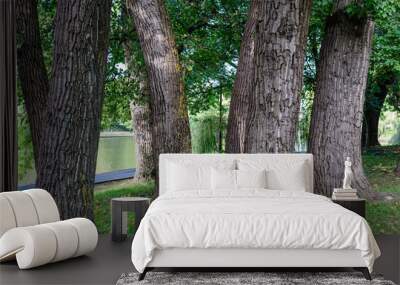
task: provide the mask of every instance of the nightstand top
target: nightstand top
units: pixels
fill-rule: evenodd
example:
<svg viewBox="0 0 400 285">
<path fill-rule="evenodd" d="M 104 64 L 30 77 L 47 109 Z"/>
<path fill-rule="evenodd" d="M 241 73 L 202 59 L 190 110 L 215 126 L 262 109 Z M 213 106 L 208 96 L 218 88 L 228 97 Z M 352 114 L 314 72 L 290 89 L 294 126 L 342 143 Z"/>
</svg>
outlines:
<svg viewBox="0 0 400 285">
<path fill-rule="evenodd" d="M 349 199 L 342 198 L 340 199 L 333 199 L 331 198 L 332 201 L 340 201 L 353 202 L 351 201 L 357 202 L 361 201 L 365 201 L 367 200 L 363 198 L 359 198 L 353 199 L 355 198 Z"/>
<path fill-rule="evenodd" d="M 142 197 L 116 197 L 118 198 L 114 198 L 110 199 L 113 201 L 122 202 L 137 202 L 144 201 L 148 201 L 152 200 L 150 198 Z"/>
</svg>

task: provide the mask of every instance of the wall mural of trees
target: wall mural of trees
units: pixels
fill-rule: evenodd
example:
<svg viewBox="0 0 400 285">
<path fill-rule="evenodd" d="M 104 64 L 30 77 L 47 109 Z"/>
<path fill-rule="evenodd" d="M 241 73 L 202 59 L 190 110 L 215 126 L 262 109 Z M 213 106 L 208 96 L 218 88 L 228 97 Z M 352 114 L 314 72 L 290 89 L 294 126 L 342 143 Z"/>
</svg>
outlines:
<svg viewBox="0 0 400 285">
<path fill-rule="evenodd" d="M 79 216 L 93 217 L 93 193 L 96 159 L 100 128 L 101 109 L 103 101 L 104 79 L 107 54 L 111 0 L 92 1 L 88 0 L 58 1 L 56 7 L 56 15 L 54 19 L 54 42 L 51 74 L 48 80 L 45 73 L 37 25 L 36 0 L 18 2 L 17 18 L 20 22 L 18 26 L 18 34 L 21 35 L 18 52 L 23 60 L 18 62 L 19 75 L 32 134 L 37 174 L 37 186 L 47 190 L 54 196 L 63 219 Z"/>
<path fill-rule="evenodd" d="M 351 158 L 354 175 L 353 186 L 365 197 L 371 196 L 369 184 L 363 172 L 361 158 L 361 138 L 364 102 L 368 68 L 374 25 L 368 15 L 357 16 L 351 14 L 345 10 L 347 6 L 352 4 L 352 0 L 338 0 L 334 6 L 334 13 L 327 18 L 324 38 L 321 46 L 316 79 L 315 95 L 311 120 L 309 143 L 309 151 L 314 154 L 315 160 L 314 164 L 315 186 L 319 193 L 330 196 L 334 188 L 339 185 L 343 176 L 343 162 L 347 156 Z"/>
<path fill-rule="evenodd" d="M 379 117 L 387 110 L 400 112 L 400 3 L 396 0 L 288 0 L 217 1 L 159 0 L 75 0 L 67 1 L 45 0 L 17 0 L 18 73 L 20 101 L 26 111 L 29 127 L 20 131 L 21 143 L 33 145 L 33 161 L 38 174 L 37 185 L 47 189 L 53 194 L 64 217 L 83 216 L 91 217 L 96 157 L 100 130 L 121 126 L 133 130 L 137 147 L 137 180 L 154 179 L 157 174 L 158 154 L 168 152 L 253 152 L 292 152 L 302 144 L 302 150 L 314 153 L 315 185 L 318 193 L 329 196 L 334 187 L 340 186 L 345 156 L 351 156 L 356 179 L 354 185 L 364 197 L 371 198 L 375 195 L 362 170 L 361 148 L 378 145 Z M 21 168 L 31 162 L 27 158 L 20 163 Z"/>
</svg>

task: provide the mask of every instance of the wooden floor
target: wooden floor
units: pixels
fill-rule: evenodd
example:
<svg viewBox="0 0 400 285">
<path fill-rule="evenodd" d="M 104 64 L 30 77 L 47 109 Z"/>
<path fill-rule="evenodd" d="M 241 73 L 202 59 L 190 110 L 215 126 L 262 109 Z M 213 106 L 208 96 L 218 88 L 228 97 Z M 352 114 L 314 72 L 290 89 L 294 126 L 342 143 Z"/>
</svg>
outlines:
<svg viewBox="0 0 400 285">
<path fill-rule="evenodd" d="M 19 284 L 115 284 L 119 277 L 122 273 L 135 271 L 130 259 L 130 252 L 131 240 L 119 243 L 111 242 L 110 236 L 106 235 L 102 235 L 99 239 L 99 243 L 97 249 L 88 256 L 79 257 L 77 258 L 28 270 L 19 270 L 15 262 L 4 263 L 0 265 L 0 285 Z M 376 261 L 374 271 L 383 274 L 386 279 L 390 279 L 399 284 L 400 280 L 400 236 L 376 236 L 377 240 L 382 252 L 382 256 Z M 305 271 L 316 271 L 308 269 Z"/>
</svg>

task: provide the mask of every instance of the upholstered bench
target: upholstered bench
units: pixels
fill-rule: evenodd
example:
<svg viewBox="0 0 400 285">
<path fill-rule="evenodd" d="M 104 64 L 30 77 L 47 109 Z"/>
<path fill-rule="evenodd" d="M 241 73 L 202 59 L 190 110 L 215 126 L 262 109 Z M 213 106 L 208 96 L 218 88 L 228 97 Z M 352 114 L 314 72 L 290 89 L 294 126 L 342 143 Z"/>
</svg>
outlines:
<svg viewBox="0 0 400 285">
<path fill-rule="evenodd" d="M 53 198 L 47 191 L 40 189 L 31 189 L 31 190 L 0 193 L 0 262 L 12 259 L 16 259 L 20 269 L 26 269 L 83 255 L 95 249 L 98 239 L 98 235 L 96 227 L 90 220 L 83 218 L 77 218 L 61 221 L 58 209 Z"/>
</svg>

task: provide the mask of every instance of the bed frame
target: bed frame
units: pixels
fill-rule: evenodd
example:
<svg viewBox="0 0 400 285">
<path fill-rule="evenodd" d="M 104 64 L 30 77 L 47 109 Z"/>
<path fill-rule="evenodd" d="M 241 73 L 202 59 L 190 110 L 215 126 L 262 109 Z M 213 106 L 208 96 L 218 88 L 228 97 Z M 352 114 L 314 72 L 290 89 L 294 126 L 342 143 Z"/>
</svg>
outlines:
<svg viewBox="0 0 400 285">
<path fill-rule="evenodd" d="M 345 249 L 341 250 L 321 249 L 271 249 L 237 248 L 209 248 L 205 249 L 189 248 L 171 248 L 169 249 L 156 250 L 152 259 L 143 272 L 139 276 L 139 280 L 143 280 L 147 272 L 156 268 L 183 268 L 187 269 L 192 268 L 230 268 L 239 271 L 245 271 L 251 269 L 274 268 L 352 268 L 363 273 L 364 277 L 368 280 L 372 280 L 370 274 L 365 262 L 362 258 L 360 250 L 351 250 Z M 185 154 L 161 154 L 159 164 L 160 171 L 159 180 L 159 186 L 160 194 L 165 192 L 164 186 L 167 179 L 167 160 L 178 161 L 185 159 L 196 159 L 201 163 L 220 160 L 244 158 L 276 158 L 277 156 L 290 157 L 306 161 L 309 165 L 311 171 L 307 175 L 310 182 L 306 190 L 308 192 L 313 192 L 313 158 L 312 154 L 216 154 L 207 155 Z"/>
<path fill-rule="evenodd" d="M 156 250 L 152 260 L 140 275 L 138 280 L 143 280 L 147 272 L 156 268 L 233 268 L 243 272 L 247 269 L 262 268 L 326 268 L 349 267 L 362 272 L 367 281 L 372 279 L 359 250 L 339 250 L 317 249 L 238 249 L 234 248 L 220 249 L 216 249 L 170 248 L 172 249 Z"/>
</svg>

